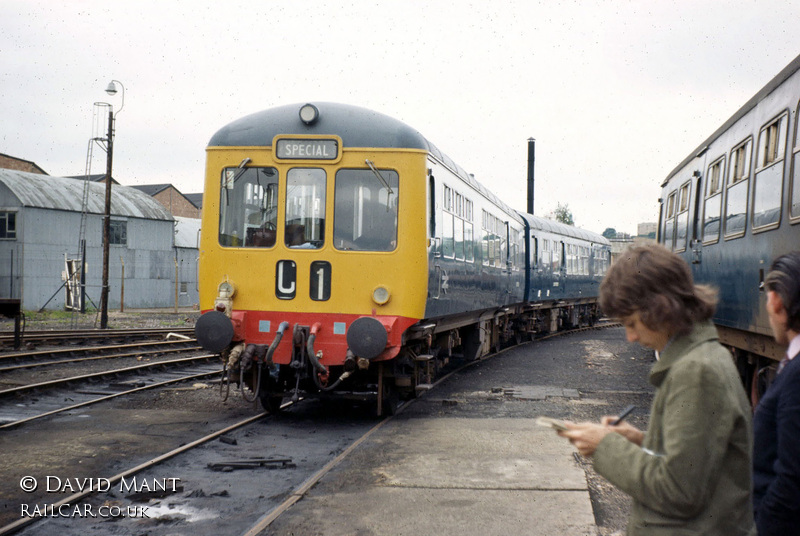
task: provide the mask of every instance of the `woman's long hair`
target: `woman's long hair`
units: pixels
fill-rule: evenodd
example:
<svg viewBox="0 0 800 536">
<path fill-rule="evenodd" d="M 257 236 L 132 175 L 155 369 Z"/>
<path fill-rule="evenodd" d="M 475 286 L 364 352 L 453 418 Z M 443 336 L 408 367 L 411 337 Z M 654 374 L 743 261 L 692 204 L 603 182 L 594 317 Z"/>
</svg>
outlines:
<svg viewBox="0 0 800 536">
<path fill-rule="evenodd" d="M 705 285 L 695 285 L 688 264 L 678 256 L 659 244 L 628 248 L 611 266 L 600 287 L 600 306 L 605 314 L 619 319 L 638 312 L 644 325 L 650 329 L 665 332 L 671 335 L 687 334 L 695 322 L 708 320 L 714 313 L 717 301 L 717 291 Z"/>
</svg>

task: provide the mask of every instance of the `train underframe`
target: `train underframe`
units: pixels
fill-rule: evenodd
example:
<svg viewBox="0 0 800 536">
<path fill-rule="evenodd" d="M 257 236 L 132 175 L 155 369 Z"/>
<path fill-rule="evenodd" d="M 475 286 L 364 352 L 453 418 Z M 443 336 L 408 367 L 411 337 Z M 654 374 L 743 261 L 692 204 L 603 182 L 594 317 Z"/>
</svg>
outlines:
<svg viewBox="0 0 800 536">
<path fill-rule="evenodd" d="M 751 404 L 755 408 L 758 402 L 774 379 L 777 372 L 778 364 L 784 354 L 784 349 L 776 343 L 772 336 L 749 331 L 742 330 L 716 324 L 720 342 L 728 348 L 737 367 L 745 389 L 750 398 Z"/>
<path fill-rule="evenodd" d="M 286 398 L 296 401 L 305 398 L 333 398 L 374 403 L 376 415 L 393 414 L 404 400 L 408 400 L 429 389 L 451 360 L 476 360 L 507 347 L 538 338 L 561 330 L 594 325 L 599 317 L 598 305 L 592 300 L 544 304 L 521 304 L 467 314 L 421 321 L 405 331 L 400 349 L 392 359 L 361 359 L 348 350 L 341 366 L 322 366 L 314 349 L 315 334 L 310 326 L 281 326 L 271 346 L 235 343 L 220 353 L 225 365 L 221 389 L 223 397 L 227 398 L 232 383 L 238 385 L 245 399 L 254 402 L 257 398 L 268 412 L 277 413 Z M 282 339 L 292 341 L 292 357 L 289 364 L 274 364 L 270 356 Z"/>
</svg>

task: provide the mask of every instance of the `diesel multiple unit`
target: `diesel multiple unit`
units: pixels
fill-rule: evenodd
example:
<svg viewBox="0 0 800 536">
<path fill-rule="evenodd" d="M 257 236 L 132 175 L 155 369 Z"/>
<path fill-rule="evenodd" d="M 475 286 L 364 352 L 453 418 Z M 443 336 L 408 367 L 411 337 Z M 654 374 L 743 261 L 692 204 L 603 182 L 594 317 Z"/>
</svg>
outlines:
<svg viewBox="0 0 800 536">
<path fill-rule="evenodd" d="M 222 354 L 228 380 L 238 382 L 268 409 L 276 411 L 284 397 L 334 396 L 377 400 L 379 412 L 392 412 L 399 399 L 423 390 L 454 352 L 472 360 L 506 344 L 569 326 L 592 323 L 598 316 L 596 301 L 600 281 L 610 262 L 609 242 L 602 236 L 511 209 L 420 134 L 402 122 L 367 109 L 343 104 L 318 103 L 278 107 L 245 117 L 218 130 L 208 145 L 200 256 L 200 297 L 203 314 L 196 324 L 197 337 L 208 350 Z"/>
</svg>

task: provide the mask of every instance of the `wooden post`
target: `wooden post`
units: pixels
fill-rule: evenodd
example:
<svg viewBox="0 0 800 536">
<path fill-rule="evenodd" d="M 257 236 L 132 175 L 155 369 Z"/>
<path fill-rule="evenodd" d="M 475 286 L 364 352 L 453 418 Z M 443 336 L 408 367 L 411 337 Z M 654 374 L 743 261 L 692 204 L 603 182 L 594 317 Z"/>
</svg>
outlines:
<svg viewBox="0 0 800 536">
<path fill-rule="evenodd" d="M 120 255 L 121 267 L 121 285 L 120 308 L 120 312 L 124 312 L 124 290 L 125 270 L 124 259 Z"/>
<path fill-rule="evenodd" d="M 174 312 L 176 313 L 178 312 L 179 290 L 179 269 L 178 265 L 177 254 L 176 253 L 175 262 L 175 293 Z"/>
</svg>

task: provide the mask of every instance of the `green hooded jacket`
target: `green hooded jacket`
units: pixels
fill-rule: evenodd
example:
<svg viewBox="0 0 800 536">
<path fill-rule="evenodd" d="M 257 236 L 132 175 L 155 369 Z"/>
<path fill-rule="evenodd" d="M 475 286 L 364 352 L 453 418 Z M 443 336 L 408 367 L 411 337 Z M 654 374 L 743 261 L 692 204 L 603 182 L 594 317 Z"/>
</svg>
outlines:
<svg viewBox="0 0 800 536">
<path fill-rule="evenodd" d="M 641 448 L 613 432 L 602 440 L 593 456 L 595 470 L 634 499 L 627 529 L 628 536 L 652 535 L 661 536 L 709 535 L 740 536 L 755 534 L 751 500 L 751 460 L 752 442 L 751 409 L 730 354 L 720 343 L 713 323 L 703 322 L 695 325 L 691 333 L 672 339 L 650 371 L 649 380 L 656 388 L 648 428 Z"/>
</svg>

